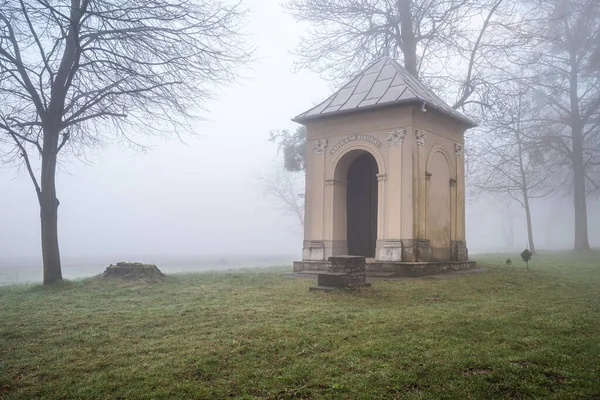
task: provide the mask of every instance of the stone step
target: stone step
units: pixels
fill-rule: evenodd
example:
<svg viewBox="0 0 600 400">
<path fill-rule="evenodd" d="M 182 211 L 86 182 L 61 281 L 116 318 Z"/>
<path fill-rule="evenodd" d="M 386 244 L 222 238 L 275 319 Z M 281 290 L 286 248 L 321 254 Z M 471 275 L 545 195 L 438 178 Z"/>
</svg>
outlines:
<svg viewBox="0 0 600 400">
<path fill-rule="evenodd" d="M 325 273 L 329 271 L 323 270 L 304 270 L 302 271 L 297 272 L 297 274 L 306 275 L 317 275 L 320 273 Z"/>
<path fill-rule="evenodd" d="M 367 273 L 366 273 L 368 278 L 384 278 L 393 277 L 397 276 L 397 273 L 393 272 L 375 271 L 367 271 Z"/>
<path fill-rule="evenodd" d="M 385 278 L 397 276 L 397 272 L 381 271 L 366 271 L 367 277 Z M 306 270 L 294 273 L 301 276 L 312 277 L 316 277 L 320 274 L 328 273 L 328 271 L 320 270 Z"/>
</svg>

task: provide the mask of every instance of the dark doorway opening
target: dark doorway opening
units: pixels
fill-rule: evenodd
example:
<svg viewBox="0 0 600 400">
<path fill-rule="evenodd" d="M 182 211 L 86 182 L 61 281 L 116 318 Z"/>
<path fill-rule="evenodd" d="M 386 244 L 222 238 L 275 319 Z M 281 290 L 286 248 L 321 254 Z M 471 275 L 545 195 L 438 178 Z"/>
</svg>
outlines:
<svg viewBox="0 0 600 400">
<path fill-rule="evenodd" d="M 347 236 L 348 254 L 363 256 L 370 258 L 375 257 L 375 253 L 377 236 L 377 215 L 378 193 L 378 183 L 377 179 L 378 169 L 375 158 L 370 153 L 366 153 L 359 156 L 350 164 L 347 175 Z"/>
</svg>

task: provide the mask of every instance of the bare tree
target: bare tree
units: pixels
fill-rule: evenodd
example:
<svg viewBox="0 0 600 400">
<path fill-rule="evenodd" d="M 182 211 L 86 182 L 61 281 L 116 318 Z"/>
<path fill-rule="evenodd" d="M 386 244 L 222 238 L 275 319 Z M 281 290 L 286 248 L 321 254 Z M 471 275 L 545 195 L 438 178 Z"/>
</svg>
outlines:
<svg viewBox="0 0 600 400">
<path fill-rule="evenodd" d="M 572 189 L 574 198 L 575 230 L 574 249 L 589 249 L 586 196 L 592 191 L 599 191 L 600 141 L 600 71 L 597 61 L 600 38 L 600 3 L 596 0 L 538 0 L 537 11 L 545 21 L 528 27 L 529 35 L 535 39 L 535 46 L 528 50 L 528 54 L 516 54 L 513 62 L 521 67 L 518 73 L 521 81 L 533 88 L 538 101 L 541 105 L 537 119 L 544 127 L 537 132 L 538 141 L 557 163 L 557 167 L 565 166 L 570 172 L 567 187 Z"/>
<path fill-rule="evenodd" d="M 287 129 L 281 130 L 274 130 L 270 132 L 269 141 L 276 144 L 278 148 L 278 155 L 283 156 L 283 166 L 278 165 L 273 168 L 271 173 L 267 175 L 258 175 L 257 178 L 265 190 L 265 194 L 276 199 L 280 205 L 280 209 L 284 215 L 294 215 L 297 219 L 300 227 L 304 228 L 304 193 L 303 180 L 298 173 L 304 171 L 306 167 L 306 127 L 301 125 L 293 132 Z"/>
<path fill-rule="evenodd" d="M 278 204 L 278 209 L 284 215 L 292 215 L 296 220 L 299 227 L 304 228 L 304 191 L 303 182 L 300 175 L 296 173 L 283 168 L 274 167 L 267 175 L 257 175 L 258 180 L 264 190 L 265 194 L 275 199 Z"/>
<path fill-rule="evenodd" d="M 62 280 L 57 230 L 59 202 L 57 198 L 55 179 L 59 157 L 79 156 L 87 147 L 120 139 L 134 143 L 138 134 L 178 134 L 187 129 L 195 107 L 201 104 L 218 84 L 233 78 L 236 65 L 248 59 L 249 53 L 239 33 L 243 12 L 238 5 L 228 6 L 217 1 L 155 0 L 0 0 L 0 144 L 4 152 L 4 158 L 23 164 L 32 181 L 40 206 L 44 283 L 48 284 Z"/>
<path fill-rule="evenodd" d="M 539 124 L 532 121 L 532 116 L 536 114 L 537 109 L 528 98 L 531 94 L 530 90 L 518 88 L 507 91 L 505 95 L 486 114 L 487 125 L 484 129 L 484 134 L 480 135 L 476 143 L 475 157 L 478 166 L 472 176 L 472 185 L 481 193 L 493 194 L 495 196 L 507 195 L 522 206 L 526 217 L 529 248 L 535 254 L 535 246 L 531 213 L 531 199 L 547 196 L 555 190 L 550 181 L 554 171 L 547 167 L 546 161 L 535 141 L 528 139 L 531 135 L 527 133 L 539 130 Z"/>
<path fill-rule="evenodd" d="M 471 104 L 480 105 L 486 103 L 485 89 L 492 83 L 486 80 L 485 71 L 488 65 L 495 63 L 511 47 L 529 38 L 512 34 L 513 27 L 521 24 L 525 16 L 519 9 L 519 3 L 512 0 L 289 0 L 286 7 L 297 20 L 311 23 L 311 29 L 298 48 L 298 68 L 307 67 L 335 80 L 344 81 L 379 57 L 388 55 L 395 59 L 403 58 L 405 69 L 437 89 L 456 109 Z"/>
<path fill-rule="evenodd" d="M 395 59 L 403 58 L 406 69 L 430 85 L 455 108 L 467 108 L 475 110 L 488 107 L 493 103 L 492 93 L 496 85 L 487 74 L 487 68 L 498 63 L 499 58 L 505 60 L 508 50 L 529 41 L 528 35 L 514 35 L 523 22 L 531 18 L 526 10 L 522 10 L 516 0 L 288 0 L 286 8 L 297 20 L 310 23 L 312 28 L 301 42 L 297 52 L 298 57 L 297 68 L 309 68 L 335 81 L 346 81 L 377 58 L 387 54 Z M 303 165 L 304 161 L 298 162 L 293 158 L 299 155 L 304 156 L 305 137 L 301 132 L 291 133 L 285 130 L 271 137 L 283 151 L 286 166 Z"/>
</svg>

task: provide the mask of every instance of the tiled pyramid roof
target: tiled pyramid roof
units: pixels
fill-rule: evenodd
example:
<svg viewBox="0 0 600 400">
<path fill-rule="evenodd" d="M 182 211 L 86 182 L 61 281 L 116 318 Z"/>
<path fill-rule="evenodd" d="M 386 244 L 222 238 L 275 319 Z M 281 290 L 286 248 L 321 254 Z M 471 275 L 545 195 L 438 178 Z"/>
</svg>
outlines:
<svg viewBox="0 0 600 400">
<path fill-rule="evenodd" d="M 318 105 L 292 119 L 297 122 L 302 122 L 322 117 L 404 103 L 425 103 L 426 107 L 430 107 L 469 126 L 476 126 L 475 123 L 449 106 L 421 82 L 395 61 L 388 56 L 384 56 L 373 64 L 368 67 L 334 94 Z"/>
</svg>

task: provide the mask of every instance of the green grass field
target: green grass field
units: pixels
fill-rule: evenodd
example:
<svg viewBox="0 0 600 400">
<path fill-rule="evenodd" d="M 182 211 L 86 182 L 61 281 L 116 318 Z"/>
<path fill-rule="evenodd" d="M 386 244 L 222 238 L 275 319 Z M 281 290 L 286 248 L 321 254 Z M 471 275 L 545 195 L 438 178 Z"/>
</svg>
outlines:
<svg viewBox="0 0 600 400">
<path fill-rule="evenodd" d="M 599 253 L 576 257 L 568 254 L 550 254 L 534 258 L 528 271 L 514 254 L 512 268 L 504 265 L 505 256 L 478 258 L 490 272 L 443 280 L 427 278 L 415 280 L 375 281 L 372 287 L 358 292 L 308 293 L 312 281 L 284 277 L 289 267 L 258 270 L 173 276 L 163 283 L 143 284 L 108 282 L 95 278 L 47 288 L 39 286 L 15 286 L 0 288 L 0 398 L 114 399 L 309 398 L 354 399 L 439 398 L 474 399 L 517 398 L 600 399 L 600 257 Z"/>
</svg>

